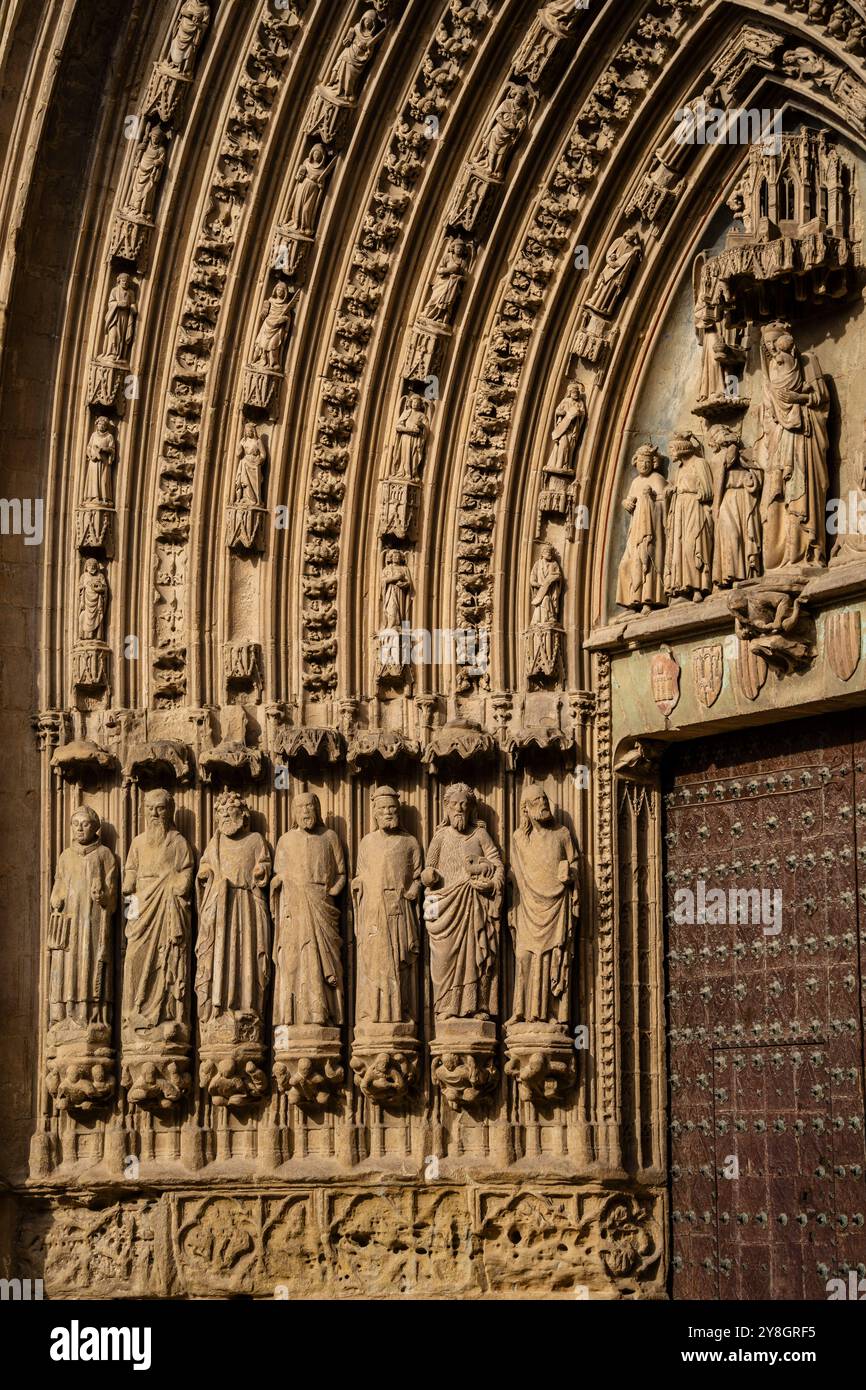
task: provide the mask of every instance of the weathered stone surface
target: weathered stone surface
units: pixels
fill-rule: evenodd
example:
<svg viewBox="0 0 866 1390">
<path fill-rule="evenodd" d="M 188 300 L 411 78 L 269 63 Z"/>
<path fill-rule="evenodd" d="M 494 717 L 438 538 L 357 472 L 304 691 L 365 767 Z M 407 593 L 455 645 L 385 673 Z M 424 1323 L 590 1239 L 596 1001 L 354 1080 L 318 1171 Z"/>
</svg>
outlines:
<svg viewBox="0 0 866 1390">
<path fill-rule="evenodd" d="M 137 7 L 11 4 L 0 38 L 0 307 L 0 702 L 4 715 L 0 1013 L 4 1271 L 44 1278 L 49 1297 L 665 1297 L 681 1246 L 666 1224 L 667 1136 L 669 1018 L 683 1000 L 664 998 L 666 856 L 709 835 L 697 798 L 673 824 L 663 794 L 669 748 L 805 712 L 822 719 L 866 702 L 866 413 L 862 188 L 866 187 L 866 31 L 850 4 L 713 5 L 710 0 L 438 0 L 437 4 L 161 1 Z M 833 867 L 862 858 L 861 795 L 812 767 L 840 827 Z M 785 859 L 768 848 L 780 818 L 764 807 L 750 828 L 755 860 L 782 876 L 807 848 L 817 812 L 807 804 Z M 722 879 L 741 863 L 738 795 L 706 785 L 723 845 L 700 871 Z M 758 144 L 751 93 L 785 90 L 787 111 Z M 845 1166 L 862 1165 L 863 1099 L 851 1095 Z M 863 894 L 831 881 L 823 895 L 855 924 Z M 700 1270 L 722 1259 L 716 1206 L 714 1245 L 692 1273 L 700 1296 L 720 1296 Z M 826 1260 L 864 1262 L 861 1225 Z M 769 984 L 753 1026 L 774 1027 Z"/>
</svg>

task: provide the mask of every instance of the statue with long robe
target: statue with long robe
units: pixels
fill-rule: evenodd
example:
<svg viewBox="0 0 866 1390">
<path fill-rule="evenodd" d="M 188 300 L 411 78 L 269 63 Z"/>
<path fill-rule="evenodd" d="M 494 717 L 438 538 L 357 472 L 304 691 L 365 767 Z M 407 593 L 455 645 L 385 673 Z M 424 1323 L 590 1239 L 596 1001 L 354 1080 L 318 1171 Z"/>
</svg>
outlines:
<svg viewBox="0 0 866 1390">
<path fill-rule="evenodd" d="M 261 312 L 261 322 L 253 347 L 251 360 L 253 365 L 258 365 L 270 370 L 280 370 L 283 352 L 291 324 L 293 306 L 297 296 L 296 290 L 290 296 L 285 281 L 278 281 L 270 297 L 266 300 Z"/>
<path fill-rule="evenodd" d="M 126 911 L 126 951 L 123 976 L 122 1025 L 125 1032 L 136 1034 L 159 1028 L 165 1036 L 187 1032 L 188 956 L 191 939 L 191 895 L 194 872 L 192 852 L 186 839 L 173 827 L 173 798 L 163 790 L 153 790 L 144 795 L 145 830 L 133 839 L 124 869 L 122 891 L 128 899 Z"/>
<path fill-rule="evenodd" d="M 787 324 L 773 323 L 762 330 L 761 353 L 764 377 L 762 415 L 763 434 L 759 446 L 764 468 L 764 485 L 761 503 L 761 517 L 764 529 L 764 569 L 803 562 L 822 564 L 824 560 L 826 499 L 829 482 L 828 463 L 828 421 L 830 400 L 827 385 L 816 356 L 799 353 Z"/>
<path fill-rule="evenodd" d="M 500 853 L 484 825 L 475 819 L 476 800 L 473 791 L 463 783 L 451 785 L 444 795 L 445 820 L 438 827 L 429 845 L 422 882 L 428 890 L 424 913 L 430 945 L 430 963 L 434 1000 L 434 1012 L 437 1019 L 466 1018 L 490 1019 L 496 1010 L 496 969 L 498 953 L 498 926 L 504 874 Z"/>
<path fill-rule="evenodd" d="M 421 476 L 425 455 L 427 434 L 429 429 L 424 399 L 416 393 L 409 393 L 401 402 L 400 411 L 395 427 L 396 438 L 391 448 L 390 477 L 416 480 Z"/>
<path fill-rule="evenodd" d="M 323 824 L 318 796 L 310 792 L 295 797 L 292 806 L 294 828 L 282 836 L 276 846 L 271 896 L 272 912 L 275 924 L 275 964 L 276 970 L 274 1020 L 276 1025 L 312 1025 L 336 1027 L 343 1022 L 343 977 L 339 898 L 346 884 L 346 866 L 343 848 L 335 832 Z"/>
<path fill-rule="evenodd" d="M 620 606 L 648 611 L 665 603 L 663 576 L 665 552 L 665 509 L 666 483 L 661 471 L 658 450 L 649 444 L 637 449 L 633 462 L 637 475 L 630 486 L 622 505 L 631 518 L 626 547 L 619 566 L 616 601 Z"/>
<path fill-rule="evenodd" d="M 82 499 L 84 503 L 94 502 L 110 505 L 113 500 L 113 484 L 112 471 L 116 461 L 116 439 L 108 417 L 99 416 L 86 445 L 86 465 L 83 495 Z"/>
<path fill-rule="evenodd" d="M 295 174 L 295 185 L 290 202 L 287 227 L 305 236 L 312 235 L 324 189 L 325 181 L 335 161 L 327 159 L 327 151 L 321 143 L 315 143 L 306 158 L 302 160 Z"/>
<path fill-rule="evenodd" d="M 716 514 L 714 540 L 713 575 L 715 583 L 722 587 L 730 587 L 734 582 L 755 577 L 760 573 L 761 557 L 761 538 L 759 508 L 760 472 L 749 464 L 750 460 L 736 433 L 725 424 L 716 424 L 709 431 L 711 458 L 715 474 Z"/>
<path fill-rule="evenodd" d="M 421 884 L 422 856 L 417 839 L 400 829 L 398 795 L 390 786 L 377 789 L 372 798 L 375 829 L 361 840 L 352 888 L 357 956 L 356 1023 L 415 1022 L 417 1009 L 415 970 L 419 952 L 417 907 Z"/>
<path fill-rule="evenodd" d="M 580 383 L 570 382 L 565 395 L 555 409 L 554 426 L 550 436 L 553 446 L 544 468 L 544 472 L 574 478 L 577 452 L 586 420 L 587 412 L 584 388 Z"/>
<path fill-rule="evenodd" d="M 219 1029 L 221 1020 L 226 1020 L 232 1033 L 238 1023 L 245 1030 L 260 1034 L 265 994 L 270 972 L 270 936 L 266 892 L 271 873 L 271 857 L 264 837 L 250 829 L 248 806 L 236 792 L 226 792 L 216 801 L 216 830 L 201 858 L 197 877 L 199 886 L 198 935 L 196 947 L 196 990 L 200 1021 L 206 1030 Z"/>
<path fill-rule="evenodd" d="M 713 523 L 712 507 L 714 495 L 714 484 L 711 470 L 699 443 L 692 434 L 674 436 L 670 443 L 670 458 L 678 466 L 667 492 L 668 513 L 667 518 L 664 584 L 667 595 L 672 598 L 690 598 L 697 602 L 712 590 Z"/>
<path fill-rule="evenodd" d="M 577 850 L 568 828 L 555 823 L 547 796 L 542 787 L 531 784 L 521 798 L 521 824 L 513 839 L 511 866 L 514 892 L 512 922 L 515 956 L 515 975 L 513 1009 L 510 1022 L 567 1022 L 573 935 L 579 900 Z"/>
<path fill-rule="evenodd" d="M 170 40 L 167 62 L 177 72 L 186 74 L 191 71 L 196 53 L 210 18 L 210 7 L 202 0 L 184 0 L 179 13 L 175 27 Z"/>
<path fill-rule="evenodd" d="M 49 1019 L 52 1026 L 69 1019 L 84 1030 L 89 1024 L 110 1024 L 112 941 L 112 921 L 117 902 L 118 875 L 115 854 L 100 843 L 100 818 L 90 806 L 81 806 L 71 815 L 71 845 L 60 854 L 50 898 L 51 917 L 48 940 L 50 958 L 49 981 Z"/>
<path fill-rule="evenodd" d="M 104 321 L 103 355 L 116 362 L 127 362 L 135 332 L 135 323 L 138 310 L 136 284 L 132 277 L 126 272 L 119 274 L 109 294 Z"/>
<path fill-rule="evenodd" d="M 108 584 L 105 574 L 105 566 L 91 556 L 85 560 L 78 587 L 77 637 L 81 641 L 104 641 L 108 599 Z"/>
<path fill-rule="evenodd" d="M 149 130 L 131 177 L 130 188 L 125 211 L 136 217 L 147 217 L 152 214 L 157 188 L 162 175 L 166 160 L 166 137 L 161 127 L 155 125 Z"/>
<path fill-rule="evenodd" d="M 255 423 L 248 421 L 244 426 L 243 433 L 236 450 L 236 464 L 234 480 L 234 505 L 260 506 L 262 502 L 262 488 L 263 470 L 267 457 L 266 447 L 259 435 L 258 428 Z"/>
</svg>

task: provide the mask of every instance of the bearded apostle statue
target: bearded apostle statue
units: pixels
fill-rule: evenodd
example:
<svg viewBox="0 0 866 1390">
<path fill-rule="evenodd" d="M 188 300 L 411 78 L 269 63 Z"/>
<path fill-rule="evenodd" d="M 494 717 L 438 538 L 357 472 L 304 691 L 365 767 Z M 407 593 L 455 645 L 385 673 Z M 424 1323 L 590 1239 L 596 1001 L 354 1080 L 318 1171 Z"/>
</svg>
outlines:
<svg viewBox="0 0 866 1390">
<path fill-rule="evenodd" d="M 71 817 L 71 845 L 60 854 L 50 898 L 49 951 L 47 1066 L 47 1085 L 59 1109 L 90 1108 L 111 1098 L 114 1088 L 113 1053 L 111 1042 L 112 969 L 113 953 L 112 924 L 117 902 L 118 877 L 116 856 L 100 841 L 100 818 L 90 806 L 80 806 Z"/>
<path fill-rule="evenodd" d="M 191 897 L 194 869 L 191 847 L 174 826 L 174 802 L 168 792 L 158 789 L 146 792 L 143 802 L 145 830 L 133 839 L 125 866 L 122 885 L 125 898 L 126 937 L 121 1018 L 124 1069 L 123 1083 L 133 1104 L 173 1104 L 188 1087 L 189 1017 L 189 960 L 191 941 Z"/>
<path fill-rule="evenodd" d="M 234 791 L 226 791 L 215 803 L 216 830 L 200 860 L 198 875 L 198 938 L 196 946 L 196 991 L 201 1032 L 201 1080 L 216 1103 L 237 1105 L 260 1098 L 259 1063 L 263 1057 L 263 1017 L 265 994 L 270 974 L 270 936 L 266 892 L 271 874 L 271 856 L 263 836 L 251 828 L 248 804 Z"/>
<path fill-rule="evenodd" d="M 512 889 L 511 923 L 515 960 L 513 1008 L 506 1029 L 507 1072 L 516 1078 L 521 1099 L 542 1103 L 558 1100 L 575 1080 L 574 1047 L 568 1033 L 569 999 L 575 925 L 579 912 L 578 851 L 568 828 L 555 822 L 548 798 L 542 786 L 530 783 L 521 797 L 521 823 L 513 838 L 511 861 Z"/>
<path fill-rule="evenodd" d="M 498 948 L 498 924 L 504 876 L 500 853 L 482 822 L 476 819 L 476 794 L 464 783 L 449 786 L 444 793 L 444 818 L 430 843 L 421 882 L 429 890 L 425 914 L 430 945 L 435 1014 L 437 1019 L 472 1018 L 490 1019 L 496 1010 L 496 972 Z"/>
<path fill-rule="evenodd" d="M 422 856 L 418 840 L 400 827 L 400 802 L 396 790 L 381 786 L 372 795 L 372 810 L 375 827 L 360 843 L 356 872 L 352 885 L 357 961 L 357 979 L 352 1066 L 363 1092 L 381 1104 L 393 1104 L 402 1099 L 417 1074 L 417 965 L 419 954 L 418 902 L 421 888 Z"/>
</svg>

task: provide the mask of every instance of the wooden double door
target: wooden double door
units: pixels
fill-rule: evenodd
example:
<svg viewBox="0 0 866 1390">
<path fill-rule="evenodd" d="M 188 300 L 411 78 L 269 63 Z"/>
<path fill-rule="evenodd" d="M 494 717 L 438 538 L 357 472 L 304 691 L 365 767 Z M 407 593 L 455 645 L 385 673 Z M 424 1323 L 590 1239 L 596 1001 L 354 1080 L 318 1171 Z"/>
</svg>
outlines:
<svg viewBox="0 0 866 1390">
<path fill-rule="evenodd" d="M 864 1146 L 864 941 L 866 937 L 866 714 L 858 712 L 760 728 L 678 746 L 666 757 L 664 777 L 664 885 L 670 1140 L 672 1297 L 706 1299 L 827 1299 L 828 1282 L 866 1265 L 866 1150 Z"/>
</svg>

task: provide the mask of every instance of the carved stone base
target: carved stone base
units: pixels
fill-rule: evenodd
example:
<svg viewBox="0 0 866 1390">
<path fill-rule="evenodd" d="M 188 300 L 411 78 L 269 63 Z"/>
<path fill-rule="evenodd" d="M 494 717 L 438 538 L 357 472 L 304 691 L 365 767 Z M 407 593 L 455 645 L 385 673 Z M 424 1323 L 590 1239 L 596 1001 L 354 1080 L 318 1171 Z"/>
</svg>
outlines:
<svg viewBox="0 0 866 1390">
<path fill-rule="evenodd" d="M 316 1025 L 278 1025 L 275 1031 L 274 1078 L 277 1089 L 288 1096 L 291 1103 L 303 1108 L 322 1109 L 335 1099 L 343 1087 L 345 1074 L 341 1059 L 340 1029 Z"/>
<path fill-rule="evenodd" d="M 257 552 L 264 551 L 264 520 L 266 513 L 266 508 L 249 505 L 231 505 L 226 508 L 226 543 L 229 548 Z"/>
<path fill-rule="evenodd" d="M 557 1023 L 509 1023 L 506 1033 L 506 1073 L 516 1079 L 520 1099 L 538 1104 L 552 1104 L 562 1100 L 576 1082 L 576 1062 L 573 1043 L 564 1025 Z"/>
<path fill-rule="evenodd" d="M 431 1043 L 431 1079 L 441 1092 L 443 1100 L 452 1109 L 472 1109 L 490 1098 L 498 1078 L 495 1056 L 497 1046 L 495 1025 L 492 1021 L 472 1019 L 437 1019 L 435 1037 Z"/>
<path fill-rule="evenodd" d="M 114 523 L 115 511 L 113 507 L 97 503 L 89 503 L 76 508 L 75 527 L 76 547 L 80 550 L 96 550 L 107 559 L 114 558 Z"/>
<path fill-rule="evenodd" d="M 109 1105 L 114 1100 L 116 1085 L 114 1050 L 111 1044 L 111 1028 L 106 1024 L 92 1024 L 85 1028 L 79 1028 L 69 1019 L 52 1026 L 48 1033 L 46 1055 L 46 1086 L 58 1111 L 77 1111 L 86 1113 Z"/>
<path fill-rule="evenodd" d="M 352 1046 L 351 1065 L 360 1089 L 368 1099 L 384 1107 L 396 1109 L 402 1107 L 419 1076 L 419 1042 L 416 1035 L 416 1025 L 412 1023 L 362 1023 L 356 1030 Z"/>
<path fill-rule="evenodd" d="M 168 1110 L 180 1104 L 189 1092 L 191 1084 L 190 1062 L 187 1047 L 167 1045 L 158 1052 L 143 1052 L 138 1055 L 124 1051 L 120 1086 L 127 1092 L 127 1100 L 131 1106 L 159 1110 Z"/>
<path fill-rule="evenodd" d="M 246 405 L 266 411 L 273 418 L 283 373 L 271 368 L 261 368 L 249 366 L 244 371 L 243 400 Z"/>
<path fill-rule="evenodd" d="M 90 365 L 88 384 L 88 401 L 90 405 L 122 411 L 123 388 L 128 368 L 128 364 L 96 359 Z"/>
<path fill-rule="evenodd" d="M 109 683 L 109 649 L 106 643 L 98 641 L 79 643 L 73 650 L 72 656 L 73 676 L 73 685 L 75 689 L 96 691 L 107 690 Z"/>
<path fill-rule="evenodd" d="M 257 1103 L 266 1095 L 268 1087 L 267 1075 L 262 1068 L 263 1052 L 261 1044 L 211 1044 L 200 1047 L 199 1085 L 206 1090 L 214 1107 L 240 1108 Z"/>
<path fill-rule="evenodd" d="M 132 262 L 140 272 L 147 268 L 147 262 L 150 236 L 154 225 L 151 221 L 121 212 L 116 215 L 113 224 L 109 255 Z"/>
</svg>

